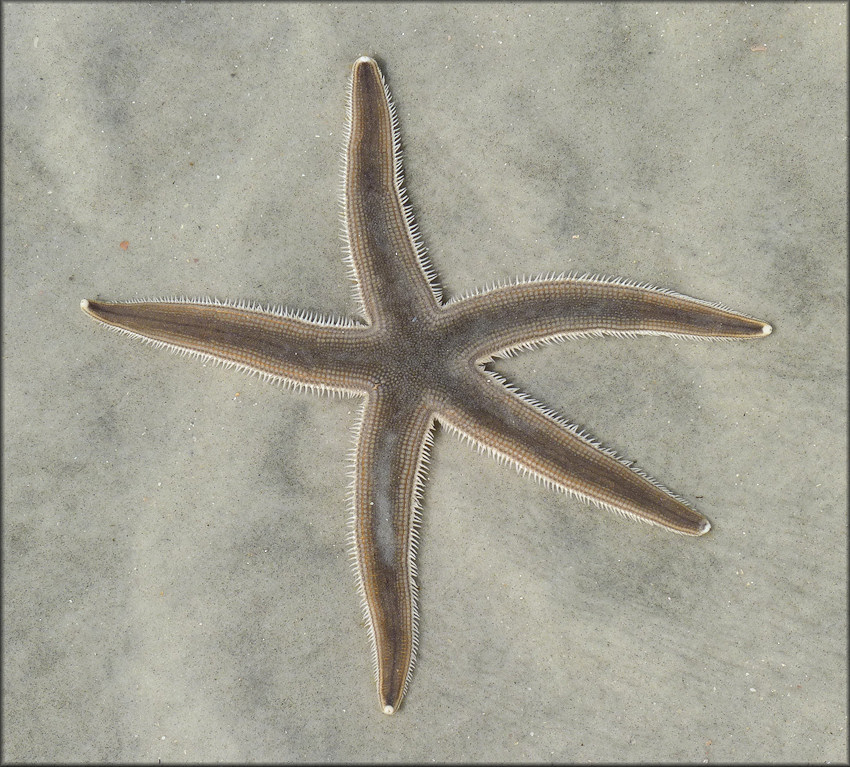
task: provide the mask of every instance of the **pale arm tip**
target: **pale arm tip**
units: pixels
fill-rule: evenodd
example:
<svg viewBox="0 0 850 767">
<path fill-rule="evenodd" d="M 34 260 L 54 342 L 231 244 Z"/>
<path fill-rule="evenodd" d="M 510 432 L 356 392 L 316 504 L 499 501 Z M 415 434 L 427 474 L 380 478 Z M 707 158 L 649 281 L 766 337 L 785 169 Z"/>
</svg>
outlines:
<svg viewBox="0 0 850 767">
<path fill-rule="evenodd" d="M 387 704 L 383 708 L 383 713 L 384 713 L 388 715 L 393 715 L 395 712 L 395 708 L 392 706 Z"/>
<path fill-rule="evenodd" d="M 80 307 L 83 311 L 87 311 L 89 307 L 89 301 L 86 299 L 82 299 L 80 303 Z"/>
</svg>

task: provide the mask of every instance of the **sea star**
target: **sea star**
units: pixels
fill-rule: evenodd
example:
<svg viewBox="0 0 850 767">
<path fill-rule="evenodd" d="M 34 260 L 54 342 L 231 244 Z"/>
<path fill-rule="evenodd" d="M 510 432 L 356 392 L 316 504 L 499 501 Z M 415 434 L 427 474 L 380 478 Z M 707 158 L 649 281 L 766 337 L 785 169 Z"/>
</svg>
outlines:
<svg viewBox="0 0 850 767">
<path fill-rule="evenodd" d="M 435 422 L 552 486 L 628 516 L 692 536 L 709 531 L 709 521 L 679 498 L 554 413 L 516 390 L 486 366 L 495 358 L 553 341 L 589 335 L 633 336 L 649 334 L 688 338 L 760 338 L 772 332 L 768 324 L 714 304 L 627 280 L 584 276 L 544 277 L 502 285 L 444 302 L 421 241 L 403 186 L 398 120 L 378 63 L 364 56 L 353 65 L 347 115 L 342 199 L 347 258 L 362 319 L 324 318 L 248 303 L 198 299 L 123 302 L 81 301 L 83 310 L 108 327 L 160 346 L 238 368 L 297 388 L 362 396 L 364 400 L 357 431 L 351 499 L 352 551 L 371 643 L 381 709 L 389 715 L 397 711 L 408 686 L 417 650 L 417 592 L 415 558 L 422 491 Z"/>
</svg>

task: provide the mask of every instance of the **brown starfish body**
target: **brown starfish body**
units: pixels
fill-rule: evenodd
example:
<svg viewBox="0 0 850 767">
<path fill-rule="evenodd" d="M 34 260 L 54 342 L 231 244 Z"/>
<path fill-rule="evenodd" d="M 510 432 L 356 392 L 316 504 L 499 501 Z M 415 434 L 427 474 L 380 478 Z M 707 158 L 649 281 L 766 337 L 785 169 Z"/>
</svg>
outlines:
<svg viewBox="0 0 850 767">
<path fill-rule="evenodd" d="M 509 386 L 486 366 L 494 358 L 539 344 L 581 336 L 653 334 L 687 338 L 760 338 L 772 332 L 768 324 L 713 304 L 649 286 L 598 277 L 551 277 L 509 284 L 444 303 L 426 257 L 403 189 L 399 134 L 394 108 L 376 61 L 363 56 L 353 66 L 349 97 L 343 195 L 345 236 L 362 320 L 324 319 L 242 303 L 178 299 L 121 303 L 82 301 L 82 309 L 107 326 L 164 347 L 231 365 L 295 387 L 363 396 L 354 460 L 351 524 L 354 560 L 372 645 L 381 708 L 390 715 L 398 709 L 409 682 L 417 648 L 416 548 L 420 498 L 435 421 L 552 486 L 612 510 L 692 536 L 708 532 L 709 521 L 679 498 L 556 415 Z"/>
</svg>

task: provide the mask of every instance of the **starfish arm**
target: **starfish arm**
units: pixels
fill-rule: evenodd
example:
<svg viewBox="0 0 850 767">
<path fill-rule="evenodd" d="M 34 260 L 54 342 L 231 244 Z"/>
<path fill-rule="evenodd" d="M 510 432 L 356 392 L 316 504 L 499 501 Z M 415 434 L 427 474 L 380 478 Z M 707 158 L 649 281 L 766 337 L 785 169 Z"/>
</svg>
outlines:
<svg viewBox="0 0 850 767">
<path fill-rule="evenodd" d="M 483 370 L 468 390 L 438 411 L 437 420 L 485 450 L 513 464 L 521 471 L 536 476 L 545 483 L 632 518 L 662 526 L 676 532 L 700 536 L 710 530 L 710 523 L 704 516 L 691 508 L 682 500 L 559 417 L 510 387 L 495 373 Z"/>
<path fill-rule="evenodd" d="M 82 300 L 81 307 L 89 316 L 113 329 L 184 354 L 192 354 L 274 380 L 318 390 L 360 393 L 368 388 L 369 329 L 364 326 L 315 322 L 299 317 L 271 311 L 212 301 L 103 302 Z"/>
<path fill-rule="evenodd" d="M 773 330 L 769 324 L 729 310 L 721 306 L 666 290 L 618 280 L 568 277 L 536 280 L 501 287 L 446 304 L 444 321 L 457 338 L 469 338 L 467 353 L 476 360 L 488 359 L 521 348 L 569 337 L 606 334 L 626 336 L 649 334 L 708 339 L 739 339 L 764 337 Z"/>
<path fill-rule="evenodd" d="M 374 60 L 363 56 L 354 65 L 351 77 L 343 181 L 343 213 L 344 235 L 362 309 L 370 322 L 378 324 L 405 320 L 424 312 L 436 310 L 438 297 L 432 284 L 434 276 L 428 263 L 404 189 L 399 132 L 395 111 L 378 65 Z"/>
<path fill-rule="evenodd" d="M 353 553 L 366 622 L 370 632 L 380 705 L 385 714 L 397 711 L 408 684 L 415 659 L 417 639 L 417 622 L 415 556 L 421 490 L 431 439 L 433 415 L 425 406 L 411 407 L 377 392 L 368 395 L 361 422 L 354 464 L 354 485 L 352 519 Z"/>
</svg>

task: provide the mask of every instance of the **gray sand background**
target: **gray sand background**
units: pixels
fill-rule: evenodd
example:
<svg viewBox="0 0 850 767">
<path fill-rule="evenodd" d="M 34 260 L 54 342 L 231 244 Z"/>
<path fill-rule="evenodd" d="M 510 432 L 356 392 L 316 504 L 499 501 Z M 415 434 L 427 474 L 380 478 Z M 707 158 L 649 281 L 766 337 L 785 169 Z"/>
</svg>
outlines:
<svg viewBox="0 0 850 767">
<path fill-rule="evenodd" d="M 842 4 L 49 4 L 3 4 L 3 437 L 3 757 L 5 761 L 796 761 L 847 761 L 846 556 L 846 6 Z M 405 705 L 394 718 L 379 713 L 346 541 L 347 458 L 358 400 L 315 398 L 132 342 L 96 326 L 78 309 L 79 299 L 217 295 L 340 315 L 354 310 L 338 238 L 339 160 L 349 66 L 362 53 L 379 57 L 399 109 L 410 195 L 425 240 L 448 296 L 520 275 L 572 271 L 624 276 L 719 302 L 775 323 L 775 334 L 761 343 L 696 343 L 657 338 L 589 340 L 546 347 L 498 365 L 511 380 L 695 503 L 715 523 L 711 535 L 695 541 L 634 523 L 544 488 L 438 431 L 422 524 L 420 660 Z"/>
</svg>

